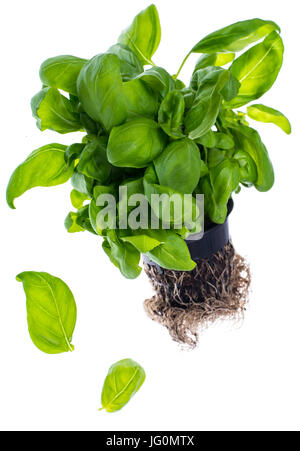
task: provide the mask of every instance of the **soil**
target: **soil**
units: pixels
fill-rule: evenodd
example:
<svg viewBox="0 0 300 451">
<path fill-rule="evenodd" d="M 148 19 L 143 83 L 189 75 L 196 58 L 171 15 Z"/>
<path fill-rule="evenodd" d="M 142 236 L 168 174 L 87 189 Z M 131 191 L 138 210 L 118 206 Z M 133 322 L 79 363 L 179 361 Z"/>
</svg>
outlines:
<svg viewBox="0 0 300 451">
<path fill-rule="evenodd" d="M 201 329 L 218 320 L 227 318 L 234 319 L 242 319 L 247 305 L 251 279 L 249 267 L 245 259 L 237 254 L 232 244 L 228 243 L 222 250 L 214 254 L 208 259 L 196 260 L 197 266 L 193 271 L 183 272 L 167 270 L 149 262 L 144 263 L 145 270 L 155 291 L 155 295 L 144 303 L 145 309 L 149 317 L 167 328 L 172 338 L 177 342 L 193 348 L 197 345 Z"/>
</svg>

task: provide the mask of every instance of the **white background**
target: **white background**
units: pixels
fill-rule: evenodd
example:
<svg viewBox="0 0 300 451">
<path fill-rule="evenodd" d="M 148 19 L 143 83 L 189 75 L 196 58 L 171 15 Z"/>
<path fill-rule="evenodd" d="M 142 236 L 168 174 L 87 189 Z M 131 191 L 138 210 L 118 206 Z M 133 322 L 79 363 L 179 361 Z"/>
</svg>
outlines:
<svg viewBox="0 0 300 451">
<path fill-rule="evenodd" d="M 238 251 L 247 257 L 251 265 L 253 278 L 251 304 L 242 327 L 224 324 L 203 333 L 198 350 L 187 352 L 171 341 L 165 329 L 146 318 L 142 301 L 153 293 L 144 274 L 136 281 L 126 281 L 107 259 L 97 238 L 87 233 L 69 235 L 64 228 L 64 219 L 71 207 L 69 199 L 70 186 L 32 190 L 16 201 L 17 211 L 9 210 L 5 203 L 5 190 L 11 172 L 32 150 L 50 142 L 70 143 L 76 139 L 69 135 L 62 137 L 51 132 L 39 133 L 31 114 L 29 100 L 40 88 L 38 69 L 43 59 L 60 54 L 69 54 L 89 58 L 106 49 L 117 40 L 119 33 L 148 2 L 143 0 L 128 1 L 54 0 L 50 2 L 12 0 L 2 5 L 1 44 L 1 161 L 0 165 L 1 227 L 0 242 L 1 258 L 0 342 L 1 346 L 0 425 L 1 430 L 227 430 L 299 430 L 300 377 L 299 348 L 300 329 L 299 246 L 299 172 L 300 164 L 299 131 L 299 14 L 296 1 L 275 2 L 258 0 L 242 1 L 157 0 L 163 30 L 161 45 L 153 60 L 174 74 L 188 50 L 208 33 L 236 21 L 256 17 L 273 20 L 280 24 L 286 48 L 284 66 L 276 84 L 263 100 L 265 104 L 279 109 L 288 115 L 293 125 L 293 135 L 288 137 L 274 126 L 256 124 L 270 152 L 276 171 L 276 187 L 264 195 L 252 189 L 235 196 L 235 209 L 230 220 L 232 237 Z M 25 300 L 22 285 L 15 282 L 15 275 L 26 270 L 46 271 L 64 279 L 74 292 L 78 307 L 78 320 L 74 336 L 75 353 L 49 357 L 38 351 L 31 342 L 27 330 Z M 146 382 L 134 399 L 120 412 L 113 414 L 98 411 L 102 384 L 109 366 L 124 357 L 133 358 L 143 365 L 147 374 Z M 193 56 L 181 76 L 186 82 L 197 57 Z"/>
</svg>

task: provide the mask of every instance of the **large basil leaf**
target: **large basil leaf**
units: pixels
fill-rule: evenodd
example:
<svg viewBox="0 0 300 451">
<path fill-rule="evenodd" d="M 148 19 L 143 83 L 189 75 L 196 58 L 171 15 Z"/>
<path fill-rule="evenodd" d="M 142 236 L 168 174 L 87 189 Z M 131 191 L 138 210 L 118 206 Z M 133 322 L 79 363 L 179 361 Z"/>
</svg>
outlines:
<svg viewBox="0 0 300 451">
<path fill-rule="evenodd" d="M 8 205 L 12 208 L 14 208 L 14 200 L 32 188 L 40 186 L 41 187 L 48 187 L 62 184 L 68 181 L 71 177 L 74 169 L 73 166 L 67 167 L 64 156 L 67 146 L 59 144 L 49 144 L 38 149 L 31 153 L 25 161 L 15 170 L 10 179 L 7 189 L 6 195 Z"/>
<path fill-rule="evenodd" d="M 108 412 L 114 412 L 123 408 L 140 388 L 144 382 L 146 376 L 143 368 L 136 362 L 130 359 L 125 359 L 116 363 L 110 367 L 109 371 L 104 383 L 101 397 L 102 409 L 104 409 Z"/>
<path fill-rule="evenodd" d="M 243 54 L 233 62 L 230 70 L 234 77 L 239 80 L 241 84 L 238 95 L 226 105 L 231 108 L 237 108 L 246 104 L 251 101 L 259 98 L 270 89 L 276 80 L 282 65 L 284 49 L 282 39 L 275 30 L 261 43 L 253 47 Z"/>
<path fill-rule="evenodd" d="M 43 84 L 46 86 L 63 90 L 67 92 L 76 96 L 77 94 L 77 79 L 80 72 L 87 60 L 68 55 L 61 55 L 56 57 L 50 58 L 43 62 L 40 69 L 40 78 Z"/>
<path fill-rule="evenodd" d="M 120 167 L 125 167 L 140 168 L 145 167 L 155 159 L 162 151 L 166 144 L 167 138 L 157 123 L 152 120 L 144 118 L 139 118 L 126 123 L 113 129 L 110 135 L 108 144 L 107 153 L 109 162 L 114 165 Z"/>
<path fill-rule="evenodd" d="M 273 167 L 271 162 L 266 148 L 262 142 L 260 137 L 257 131 L 247 126 L 240 125 L 236 127 L 231 129 L 231 131 L 236 141 L 236 148 L 241 149 L 248 153 L 256 164 L 257 172 L 257 179 L 255 185 L 258 191 L 267 191 L 271 189 L 274 183 L 274 172 Z"/>
<path fill-rule="evenodd" d="M 170 231 L 166 231 L 166 241 L 146 254 L 150 260 L 156 263 L 162 267 L 166 269 L 181 271 L 190 271 L 195 268 L 196 264 L 191 258 L 186 242 L 180 236 L 175 233 Z"/>
<path fill-rule="evenodd" d="M 169 145 L 154 162 L 156 171 L 160 184 L 171 188 L 184 194 L 189 194 L 193 192 L 199 182 L 201 165 L 200 151 L 196 144 L 192 141 L 188 139 L 184 139 L 170 144 Z"/>
<path fill-rule="evenodd" d="M 167 95 L 162 102 L 159 110 L 158 119 L 159 124 L 164 131 L 169 136 L 174 139 L 180 139 L 184 137 L 184 135 L 182 131 L 183 127 L 183 117 L 185 109 L 185 101 L 183 96 L 180 91 L 174 90 L 167 94 Z"/>
<path fill-rule="evenodd" d="M 191 108 L 187 113 L 185 119 L 185 131 L 188 135 L 190 139 L 196 139 L 207 133 L 215 123 L 220 109 L 222 96 L 221 92 L 229 79 L 229 72 L 223 69 L 214 67 L 209 67 L 195 73 L 197 80 L 198 90 L 195 99 Z"/>
<path fill-rule="evenodd" d="M 103 125 L 106 131 L 110 131 L 113 127 L 122 123 L 127 118 L 127 111 L 125 99 L 122 86 L 122 79 L 120 69 L 120 60 L 115 54 L 100 54 L 91 59 L 83 68 L 80 73 L 78 78 L 77 85 L 78 95 L 85 111 L 91 118 Z"/>
<path fill-rule="evenodd" d="M 113 264 L 117 266 L 123 276 L 129 279 L 133 279 L 137 278 L 140 274 L 142 270 L 139 265 L 140 257 L 140 253 L 133 245 L 129 243 L 123 242 L 119 239 L 115 230 L 110 230 L 107 234 L 107 241 L 110 247 L 109 253 L 106 248 L 106 252 L 109 256 Z"/>
<path fill-rule="evenodd" d="M 77 168 L 77 171 L 81 173 L 90 178 L 94 179 L 103 184 L 107 182 L 111 174 L 112 168 L 110 164 L 107 159 L 106 148 L 107 140 L 105 137 L 101 137 L 86 145 L 84 150 L 81 155 Z"/>
<path fill-rule="evenodd" d="M 272 123 L 276 125 L 282 129 L 286 134 L 291 134 L 291 125 L 289 121 L 286 116 L 285 116 L 279 111 L 261 104 L 251 105 L 251 106 L 247 108 L 247 113 L 250 118 L 254 120 L 266 123 Z"/>
<path fill-rule="evenodd" d="M 157 97 L 153 91 L 140 79 L 134 79 L 123 84 L 123 89 L 125 96 L 128 114 L 128 118 L 133 118 L 136 116 L 141 116 L 151 118 L 155 118 L 158 108 L 158 102 Z"/>
<path fill-rule="evenodd" d="M 235 59 L 235 53 L 213 53 L 211 54 L 205 54 L 200 57 L 197 62 L 195 66 L 194 73 L 198 70 L 203 69 L 210 66 L 223 66 L 231 62 Z"/>
<path fill-rule="evenodd" d="M 237 52 L 242 50 L 246 47 L 253 43 L 270 34 L 274 30 L 281 31 L 277 24 L 271 21 L 266 21 L 259 19 L 253 19 L 251 20 L 241 21 L 221 29 L 208 35 L 196 44 L 193 48 L 191 52 L 196 53 L 209 53 L 207 54 L 218 52 L 224 53 L 229 52 Z"/>
<path fill-rule="evenodd" d="M 26 296 L 27 317 L 29 333 L 34 344 L 42 351 L 49 354 L 57 354 L 65 352 L 73 351 L 74 347 L 71 343 L 74 330 L 76 324 L 77 310 L 73 294 L 69 288 L 62 280 L 47 273 L 41 273 L 33 272 L 23 272 L 17 276 L 17 280 L 23 283 L 24 289 Z"/>
<path fill-rule="evenodd" d="M 143 66 L 140 61 L 137 57 L 135 53 L 130 50 L 130 48 L 125 45 L 121 44 L 115 44 L 109 48 L 107 53 L 111 53 L 117 55 L 120 60 L 120 69 L 123 81 L 128 81 L 134 78 L 138 75 L 144 71 Z"/>
<path fill-rule="evenodd" d="M 134 19 L 132 23 L 127 29 L 123 31 L 118 40 L 119 43 L 127 46 L 135 53 L 143 65 L 148 64 L 153 64 L 151 59 L 158 47 L 161 39 L 161 30 L 159 16 L 156 7 L 153 5 L 150 6 L 137 15 Z"/>
<path fill-rule="evenodd" d="M 137 77 L 142 80 L 155 92 L 162 98 L 168 93 L 172 90 L 174 90 L 176 82 L 166 70 L 160 67 L 156 66 L 147 70 Z"/>
<path fill-rule="evenodd" d="M 34 117 L 37 121 L 37 125 L 40 130 L 43 131 L 47 129 L 53 130 L 59 133 L 63 134 L 82 130 L 82 126 L 80 122 L 80 118 L 78 113 L 74 112 L 72 103 L 55 88 L 45 88 L 32 98 L 31 103 L 32 112 Z"/>
</svg>

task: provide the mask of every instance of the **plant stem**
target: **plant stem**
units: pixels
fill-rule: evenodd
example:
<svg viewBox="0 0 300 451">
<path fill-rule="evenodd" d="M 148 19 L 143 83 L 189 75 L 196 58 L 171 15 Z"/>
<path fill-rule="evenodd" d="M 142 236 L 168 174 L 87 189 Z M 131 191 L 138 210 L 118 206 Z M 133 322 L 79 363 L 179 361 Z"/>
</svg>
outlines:
<svg viewBox="0 0 300 451">
<path fill-rule="evenodd" d="M 181 71 L 187 60 L 191 54 L 191 53 L 190 51 L 183 61 L 179 69 L 174 78 L 176 81 Z"/>
</svg>

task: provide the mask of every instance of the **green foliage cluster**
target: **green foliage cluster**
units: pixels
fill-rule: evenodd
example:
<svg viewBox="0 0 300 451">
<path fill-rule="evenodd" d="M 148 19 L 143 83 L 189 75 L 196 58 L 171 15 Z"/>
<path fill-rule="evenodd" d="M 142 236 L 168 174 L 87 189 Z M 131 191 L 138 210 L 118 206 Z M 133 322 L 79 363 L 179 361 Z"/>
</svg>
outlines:
<svg viewBox="0 0 300 451">
<path fill-rule="evenodd" d="M 97 207 L 97 198 L 102 192 L 117 195 L 119 187 L 126 185 L 130 193 L 146 194 L 147 200 L 152 193 L 204 194 L 206 216 L 215 223 L 224 223 L 227 213 L 227 203 L 233 192 L 239 192 L 242 187 L 254 187 L 260 191 L 268 191 L 274 184 L 274 172 L 267 150 L 257 131 L 249 126 L 246 115 L 255 120 L 276 124 L 287 133 L 291 132 L 289 121 L 279 111 L 260 104 L 253 104 L 243 113 L 240 108 L 260 98 L 274 84 L 282 65 L 284 49 L 279 27 L 273 22 L 259 19 L 254 19 L 236 23 L 210 34 L 198 42 L 189 53 L 174 77 L 151 61 L 161 39 L 161 27 L 156 7 L 151 5 L 135 17 L 134 21 L 120 36 L 117 43 L 101 54 L 89 60 L 65 55 L 48 59 L 41 65 L 40 76 L 43 88 L 31 101 L 32 111 L 40 131 L 50 129 L 62 134 L 81 131 L 85 133 L 82 141 L 69 146 L 50 144 L 34 151 L 13 173 L 7 189 L 7 203 L 14 209 L 14 200 L 32 187 L 60 185 L 71 179 L 74 189 L 70 195 L 75 210 L 68 215 L 65 224 L 69 232 L 87 231 L 103 237 L 103 250 L 126 278 L 136 278 L 140 273 L 140 254 L 144 253 L 164 268 L 179 270 L 192 270 L 196 264 L 190 258 L 185 239 L 191 231 L 175 229 L 176 218 L 172 217 L 170 230 L 140 230 L 100 229 L 96 219 L 101 207 Z M 192 53 L 201 54 L 188 87 L 178 78 L 184 63 Z M 155 214 L 161 219 L 159 209 Z"/>
</svg>

